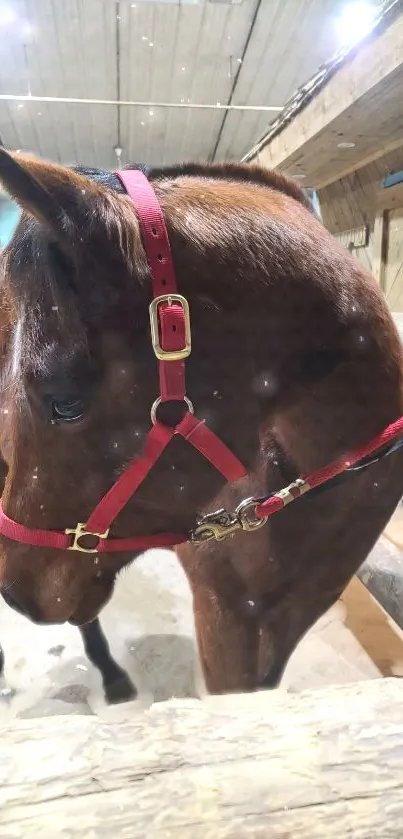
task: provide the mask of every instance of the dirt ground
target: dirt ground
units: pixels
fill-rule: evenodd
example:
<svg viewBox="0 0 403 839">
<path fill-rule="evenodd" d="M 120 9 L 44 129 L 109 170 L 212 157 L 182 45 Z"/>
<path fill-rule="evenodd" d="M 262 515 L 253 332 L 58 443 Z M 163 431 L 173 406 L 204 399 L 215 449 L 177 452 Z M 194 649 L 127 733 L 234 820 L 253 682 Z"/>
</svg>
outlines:
<svg viewBox="0 0 403 839">
<path fill-rule="evenodd" d="M 149 551 L 120 578 L 112 601 L 102 613 L 102 622 L 115 657 L 128 671 L 140 691 L 139 702 L 109 709 L 105 706 L 99 676 L 84 656 L 80 636 L 76 629 L 68 626 L 36 627 L 14 613 L 2 601 L 0 607 L 0 637 L 6 659 L 6 679 L 0 686 L 0 722 L 15 715 L 27 717 L 61 714 L 98 713 L 106 718 L 128 716 L 153 701 L 203 694 L 203 684 L 197 662 L 190 593 L 183 571 L 171 551 Z M 403 635 L 358 581 L 354 579 L 339 602 L 321 618 L 301 642 L 289 662 L 280 687 L 294 691 L 337 683 L 376 678 L 386 675 L 403 675 Z M 399 552 L 399 548 L 383 537 L 373 550 Z"/>
</svg>

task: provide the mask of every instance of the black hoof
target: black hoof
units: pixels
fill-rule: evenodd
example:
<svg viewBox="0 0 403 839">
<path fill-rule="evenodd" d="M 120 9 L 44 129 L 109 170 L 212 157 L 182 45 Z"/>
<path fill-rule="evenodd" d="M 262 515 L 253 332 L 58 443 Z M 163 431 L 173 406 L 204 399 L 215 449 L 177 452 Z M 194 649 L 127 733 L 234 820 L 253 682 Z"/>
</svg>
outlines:
<svg viewBox="0 0 403 839">
<path fill-rule="evenodd" d="M 129 677 L 126 674 L 111 683 L 103 686 L 106 700 L 108 704 L 117 704 L 135 700 L 137 696 L 137 691 L 135 687 L 132 683 Z"/>
</svg>

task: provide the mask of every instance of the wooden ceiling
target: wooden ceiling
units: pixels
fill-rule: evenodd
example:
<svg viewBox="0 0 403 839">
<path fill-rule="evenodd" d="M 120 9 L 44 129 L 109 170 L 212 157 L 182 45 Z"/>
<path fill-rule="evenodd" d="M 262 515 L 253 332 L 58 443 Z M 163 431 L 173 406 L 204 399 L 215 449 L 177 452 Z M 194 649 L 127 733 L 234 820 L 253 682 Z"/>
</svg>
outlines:
<svg viewBox="0 0 403 839">
<path fill-rule="evenodd" d="M 114 148 L 122 148 L 122 163 L 138 162 L 160 166 L 187 160 L 197 161 L 239 159 L 251 146 L 299 85 L 336 51 L 339 45 L 335 22 L 346 0 L 0 0 L 0 134 L 3 145 L 65 164 L 79 163 L 115 169 L 118 162 Z M 115 104 L 127 100 L 133 105 Z M 28 96 L 24 102 L 15 97 Z"/>
<path fill-rule="evenodd" d="M 327 185 L 403 144 L 403 15 L 399 15 L 392 24 L 379 35 L 367 41 L 349 58 L 341 66 L 321 91 L 253 158 L 264 165 L 303 179 L 304 186 L 318 189 Z"/>
</svg>

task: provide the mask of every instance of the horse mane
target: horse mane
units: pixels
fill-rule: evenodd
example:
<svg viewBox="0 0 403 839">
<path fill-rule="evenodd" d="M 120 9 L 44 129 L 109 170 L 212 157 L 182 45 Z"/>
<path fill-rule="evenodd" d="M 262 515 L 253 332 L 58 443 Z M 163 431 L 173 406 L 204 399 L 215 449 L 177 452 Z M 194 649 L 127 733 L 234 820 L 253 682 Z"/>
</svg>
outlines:
<svg viewBox="0 0 403 839">
<path fill-rule="evenodd" d="M 198 177 L 212 179 L 226 180 L 260 185 L 273 190 L 281 192 L 291 197 L 313 212 L 312 203 L 305 192 L 298 183 L 273 170 L 267 169 L 257 165 L 253 165 L 233 163 L 201 163 L 186 163 L 174 166 L 159 168 L 152 168 L 148 173 L 150 180 L 167 178 L 172 179 L 183 177 Z"/>
<path fill-rule="evenodd" d="M 254 165 L 231 163 L 187 163 L 157 168 L 148 168 L 140 164 L 131 163 L 122 168 L 129 169 L 140 169 L 151 181 L 160 180 L 172 180 L 185 177 L 192 177 L 225 180 L 259 185 L 282 193 L 287 195 L 300 203 L 311 212 L 315 213 L 312 204 L 307 194 L 299 184 L 278 172 Z M 125 193 L 124 188 L 118 178 L 110 171 L 80 166 L 74 166 L 74 171 L 116 192 Z"/>
</svg>

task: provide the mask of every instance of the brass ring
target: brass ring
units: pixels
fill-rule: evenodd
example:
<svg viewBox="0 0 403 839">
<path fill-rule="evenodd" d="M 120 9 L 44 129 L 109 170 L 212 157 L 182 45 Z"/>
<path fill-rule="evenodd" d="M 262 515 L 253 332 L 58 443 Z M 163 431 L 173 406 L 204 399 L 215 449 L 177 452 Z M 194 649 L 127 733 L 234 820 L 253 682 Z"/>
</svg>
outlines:
<svg viewBox="0 0 403 839">
<path fill-rule="evenodd" d="M 158 397 L 154 402 L 151 408 L 150 415 L 152 424 L 155 425 L 157 421 L 156 415 L 158 408 L 162 401 L 161 397 Z M 189 413 L 194 414 L 194 407 L 192 403 L 189 398 L 185 396 L 182 401 L 186 403 Z"/>
</svg>

